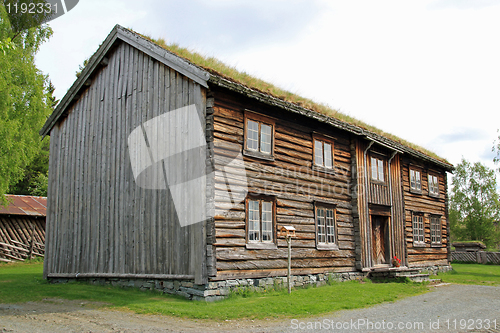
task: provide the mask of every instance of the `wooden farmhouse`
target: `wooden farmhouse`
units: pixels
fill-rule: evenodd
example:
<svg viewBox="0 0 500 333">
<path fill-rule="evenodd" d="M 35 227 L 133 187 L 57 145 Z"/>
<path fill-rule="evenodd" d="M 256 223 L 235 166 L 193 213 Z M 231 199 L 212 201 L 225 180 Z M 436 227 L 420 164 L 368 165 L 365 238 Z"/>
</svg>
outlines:
<svg viewBox="0 0 500 333">
<path fill-rule="evenodd" d="M 294 284 L 319 283 L 332 276 L 341 279 L 362 278 L 376 271 L 429 270 L 447 270 L 450 258 L 447 183 L 447 175 L 454 167 L 442 159 L 398 139 L 290 102 L 223 74 L 212 68 L 200 66 L 127 29 L 116 26 L 94 55 L 41 130 L 41 135 L 51 137 L 46 247 L 45 277 L 55 280 L 75 279 L 159 289 L 193 298 L 225 296 L 230 287 L 284 282 L 287 272 L 287 241 L 279 231 L 284 226 L 294 226 L 297 235 L 292 240 L 292 272 Z M 393 256 L 401 260 L 401 268 L 394 267 Z"/>
</svg>

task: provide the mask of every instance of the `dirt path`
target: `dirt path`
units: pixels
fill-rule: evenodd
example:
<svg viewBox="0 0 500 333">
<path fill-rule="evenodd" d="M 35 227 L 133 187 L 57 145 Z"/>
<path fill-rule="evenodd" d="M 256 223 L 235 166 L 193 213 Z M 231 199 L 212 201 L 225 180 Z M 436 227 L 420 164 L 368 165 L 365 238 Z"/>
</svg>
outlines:
<svg viewBox="0 0 500 333">
<path fill-rule="evenodd" d="M 336 312 L 330 315 L 305 319 L 269 320 L 237 320 L 220 322 L 201 320 L 189 320 L 157 315 L 140 315 L 133 313 L 99 308 L 99 304 L 78 301 L 46 300 L 42 302 L 19 304 L 0 304 L 0 332 L 180 332 L 364 332 L 500 332 L 500 287 L 470 286 L 450 285 L 436 288 L 433 292 L 365 309 Z M 406 325 L 413 324 L 412 328 L 397 329 L 400 322 Z M 461 329 L 460 320 L 466 320 L 466 329 Z M 343 328 L 334 326 L 342 322 Z M 491 324 L 486 328 L 486 319 Z M 414 326 L 420 322 L 424 326 Z M 366 323 L 362 327 L 359 323 Z"/>
</svg>

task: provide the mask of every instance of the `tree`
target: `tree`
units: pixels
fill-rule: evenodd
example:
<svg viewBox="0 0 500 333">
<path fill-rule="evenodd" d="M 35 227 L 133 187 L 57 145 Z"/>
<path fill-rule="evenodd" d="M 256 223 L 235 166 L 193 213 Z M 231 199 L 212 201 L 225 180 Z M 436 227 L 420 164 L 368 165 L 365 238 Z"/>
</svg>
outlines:
<svg viewBox="0 0 500 333">
<path fill-rule="evenodd" d="M 496 152 L 496 155 L 493 160 L 496 165 L 497 163 L 498 167 L 497 171 L 500 172 L 500 133 L 498 137 L 494 142 L 494 144 L 492 150 L 494 152 Z M 497 132 L 500 132 L 500 130 L 497 130 Z"/>
<path fill-rule="evenodd" d="M 496 180 L 494 170 L 488 168 L 479 162 L 473 164 L 462 158 L 462 161 L 457 165 L 452 183 L 453 188 L 450 199 L 450 225 L 453 238 L 459 240 L 478 240 L 483 242 L 488 246 L 494 246 L 499 240 L 499 235 L 494 223 L 498 221 L 500 209 L 499 197 L 496 191 Z"/>
<path fill-rule="evenodd" d="M 34 58 L 41 44 L 51 36 L 52 30 L 46 25 L 39 26 L 21 31 L 14 31 L 10 23 L 4 6 L 0 4 L 0 41 L 2 41 L 2 52 L 0 52 L 0 203 L 5 203 L 4 195 L 11 186 L 23 178 L 25 167 L 30 164 L 41 148 L 42 143 L 37 131 L 41 128 L 52 110 L 50 97 L 48 79 L 35 67 Z"/>
</svg>

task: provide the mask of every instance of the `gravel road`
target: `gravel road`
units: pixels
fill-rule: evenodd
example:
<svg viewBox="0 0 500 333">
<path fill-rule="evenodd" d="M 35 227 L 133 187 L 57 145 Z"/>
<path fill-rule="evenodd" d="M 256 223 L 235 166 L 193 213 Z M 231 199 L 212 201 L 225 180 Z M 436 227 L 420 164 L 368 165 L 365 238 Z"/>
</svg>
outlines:
<svg viewBox="0 0 500 333">
<path fill-rule="evenodd" d="M 478 286 L 445 285 L 435 287 L 433 291 L 426 294 L 372 307 L 366 309 L 341 311 L 330 315 L 319 317 L 282 320 L 246 320 L 217 322 L 203 320 L 195 321 L 155 315 L 142 315 L 126 312 L 96 308 L 99 305 L 86 302 L 55 300 L 46 300 L 42 302 L 19 304 L 0 304 L 0 332 L 177 332 L 500 332 L 500 287 Z"/>
</svg>

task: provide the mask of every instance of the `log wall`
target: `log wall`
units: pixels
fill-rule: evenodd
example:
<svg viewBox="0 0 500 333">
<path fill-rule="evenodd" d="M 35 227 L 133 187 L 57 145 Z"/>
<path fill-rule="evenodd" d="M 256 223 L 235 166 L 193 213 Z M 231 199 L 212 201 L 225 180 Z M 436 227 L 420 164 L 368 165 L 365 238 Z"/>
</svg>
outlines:
<svg viewBox="0 0 500 333">
<path fill-rule="evenodd" d="M 7 261 L 29 259 L 30 255 L 35 256 L 43 257 L 45 252 L 45 217 L 38 217 L 19 215 L 0 215 L 0 261 Z"/>
<path fill-rule="evenodd" d="M 276 226 L 278 230 L 283 225 L 293 225 L 296 229 L 297 238 L 292 240 L 292 274 L 309 274 L 339 271 L 347 272 L 355 270 L 355 232 L 352 215 L 351 194 L 351 161 L 350 138 L 345 134 L 308 126 L 308 120 L 289 119 L 278 112 L 250 101 L 221 92 L 216 92 L 214 114 L 214 157 L 216 169 L 221 169 L 243 150 L 244 136 L 244 110 L 249 109 L 275 118 L 274 162 L 245 156 L 244 161 L 229 168 L 225 167 L 226 179 L 215 177 L 215 239 L 217 279 L 245 277 L 249 278 L 286 275 L 287 259 L 287 242 L 282 236 L 277 239 L 277 249 L 246 249 L 245 208 L 244 202 L 227 211 L 229 198 L 224 191 L 226 182 L 243 185 L 242 173 L 246 173 L 249 193 L 271 195 L 276 197 Z M 336 205 L 337 216 L 338 250 L 316 250 L 316 230 L 314 214 L 314 200 L 319 200 Z M 334 140 L 334 173 L 326 173 L 313 169 L 313 131 L 331 136 Z"/>
<path fill-rule="evenodd" d="M 97 70 L 66 115 L 51 131 L 51 137 L 47 221 L 47 250 L 44 270 L 45 276 L 64 273 L 160 275 L 164 277 L 192 277 L 200 284 L 206 280 L 204 223 L 184 227 L 180 227 L 170 190 L 145 189 L 136 185 L 131 165 L 128 138 L 132 131 L 145 122 L 169 111 L 195 103 L 204 129 L 205 109 L 205 92 L 204 88 L 127 44 L 121 43 L 108 55 L 109 63 Z M 190 163 L 179 158 L 175 166 L 170 166 L 189 179 Z M 205 202 L 182 207 L 188 212 L 205 211 Z M 187 129 L 186 119 L 179 117 L 177 125 Z M 169 135 L 158 128 L 159 137 Z M 188 198 L 195 194 L 185 193 Z M 205 187 L 198 190 L 205 193 Z M 133 154 L 145 154 L 138 151 Z"/>
<path fill-rule="evenodd" d="M 407 252 L 407 259 L 409 266 L 413 267 L 439 265 L 447 265 L 449 261 L 449 228 L 447 206 L 447 174 L 442 170 L 432 168 L 417 161 L 408 159 L 404 159 L 401 177 L 403 185 L 405 212 L 405 233 Z M 425 246 L 415 246 L 413 242 L 413 232 L 412 217 L 414 213 L 424 214 L 424 226 Z M 430 221 L 431 215 L 441 215 L 441 244 L 431 244 L 431 236 Z M 416 168 L 421 171 L 422 189 L 421 193 L 413 193 L 410 189 L 409 171 L 411 167 Z M 428 187 L 428 173 L 430 171 L 438 176 L 439 186 L 439 197 L 434 197 L 429 196 Z"/>
</svg>

